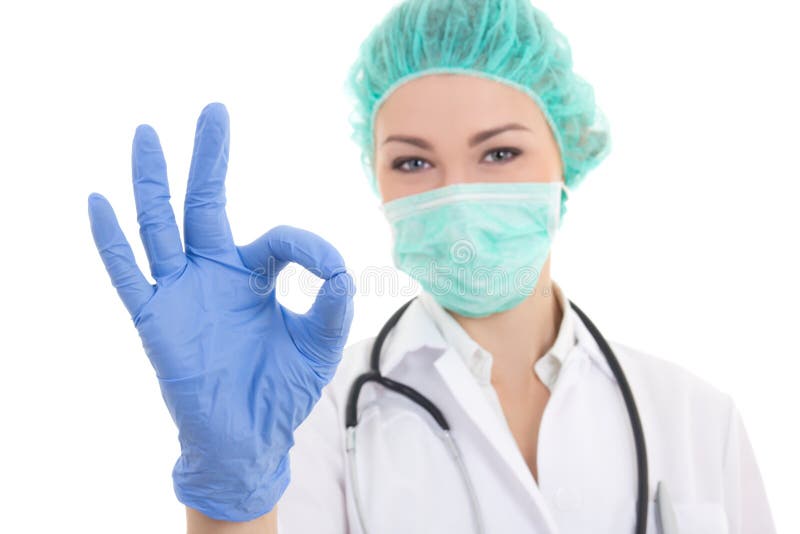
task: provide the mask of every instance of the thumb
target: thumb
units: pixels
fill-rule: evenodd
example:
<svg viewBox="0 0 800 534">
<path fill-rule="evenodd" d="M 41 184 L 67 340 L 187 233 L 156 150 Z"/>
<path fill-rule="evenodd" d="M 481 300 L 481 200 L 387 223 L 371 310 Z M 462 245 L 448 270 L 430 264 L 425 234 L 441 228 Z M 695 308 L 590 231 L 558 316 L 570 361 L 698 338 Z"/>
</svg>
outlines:
<svg viewBox="0 0 800 534">
<path fill-rule="evenodd" d="M 341 271 L 325 281 L 320 289 L 312 307 L 304 315 L 297 314 L 285 308 L 283 310 L 288 329 L 297 348 L 320 378 L 326 382 L 331 379 L 341 358 L 348 337 L 353 315 L 353 298 L 355 288 L 351 275 L 345 271 Z"/>
<path fill-rule="evenodd" d="M 355 292 L 355 286 L 351 276 L 346 270 L 336 274 L 324 282 L 310 310 L 302 316 L 301 322 L 305 329 L 315 334 L 324 345 L 338 352 L 344 347 L 349 331 L 353 315 L 353 296 Z"/>
</svg>

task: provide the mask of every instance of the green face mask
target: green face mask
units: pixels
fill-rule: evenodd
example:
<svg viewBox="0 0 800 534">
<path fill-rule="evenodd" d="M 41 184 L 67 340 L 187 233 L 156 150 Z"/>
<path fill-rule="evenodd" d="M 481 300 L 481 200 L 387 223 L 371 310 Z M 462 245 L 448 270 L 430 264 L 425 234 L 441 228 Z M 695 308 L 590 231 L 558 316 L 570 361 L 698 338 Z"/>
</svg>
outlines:
<svg viewBox="0 0 800 534">
<path fill-rule="evenodd" d="M 383 211 L 393 230 L 394 244 L 393 258 L 397 267 L 415 279 L 445 308 L 469 317 L 481 317 L 511 309 L 532 293 L 548 255 L 554 235 L 561 224 L 563 181 L 540 183 L 459 183 L 400 198 L 383 204 Z"/>
</svg>

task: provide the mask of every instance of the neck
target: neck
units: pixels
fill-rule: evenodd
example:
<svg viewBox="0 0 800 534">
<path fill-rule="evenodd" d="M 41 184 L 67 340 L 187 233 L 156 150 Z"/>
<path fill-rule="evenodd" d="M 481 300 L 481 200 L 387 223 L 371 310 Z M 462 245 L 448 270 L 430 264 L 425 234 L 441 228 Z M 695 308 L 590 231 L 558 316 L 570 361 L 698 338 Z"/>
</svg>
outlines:
<svg viewBox="0 0 800 534">
<path fill-rule="evenodd" d="M 463 328 L 478 344 L 493 355 L 492 382 L 495 386 L 512 387 L 524 387 L 533 379 L 538 379 L 532 369 L 535 363 L 554 343 L 562 320 L 563 312 L 552 287 L 548 260 L 544 265 L 534 291 L 516 307 L 506 311 L 479 318 L 464 317 L 454 312 L 450 312 Z"/>
</svg>

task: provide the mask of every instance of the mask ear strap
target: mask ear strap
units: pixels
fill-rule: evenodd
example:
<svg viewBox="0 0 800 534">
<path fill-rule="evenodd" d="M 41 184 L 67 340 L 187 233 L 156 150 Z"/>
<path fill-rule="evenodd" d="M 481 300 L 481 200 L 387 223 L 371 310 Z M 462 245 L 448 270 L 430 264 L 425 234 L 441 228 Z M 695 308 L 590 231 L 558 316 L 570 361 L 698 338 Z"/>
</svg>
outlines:
<svg viewBox="0 0 800 534">
<path fill-rule="evenodd" d="M 561 188 L 562 190 L 566 195 L 565 201 L 566 200 L 568 200 L 572 194 L 571 190 L 569 188 L 562 180 L 561 184 Z"/>
</svg>

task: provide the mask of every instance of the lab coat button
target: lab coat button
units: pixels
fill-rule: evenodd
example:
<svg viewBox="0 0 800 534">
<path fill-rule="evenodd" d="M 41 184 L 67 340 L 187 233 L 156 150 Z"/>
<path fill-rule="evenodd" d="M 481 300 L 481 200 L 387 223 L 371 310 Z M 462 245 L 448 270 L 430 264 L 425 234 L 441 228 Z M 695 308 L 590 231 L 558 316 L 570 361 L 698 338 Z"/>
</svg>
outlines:
<svg viewBox="0 0 800 534">
<path fill-rule="evenodd" d="M 561 486 L 557 491 L 555 495 L 555 502 L 557 507 L 562 511 L 571 511 L 577 509 L 579 506 L 579 496 L 576 491 Z"/>
</svg>

